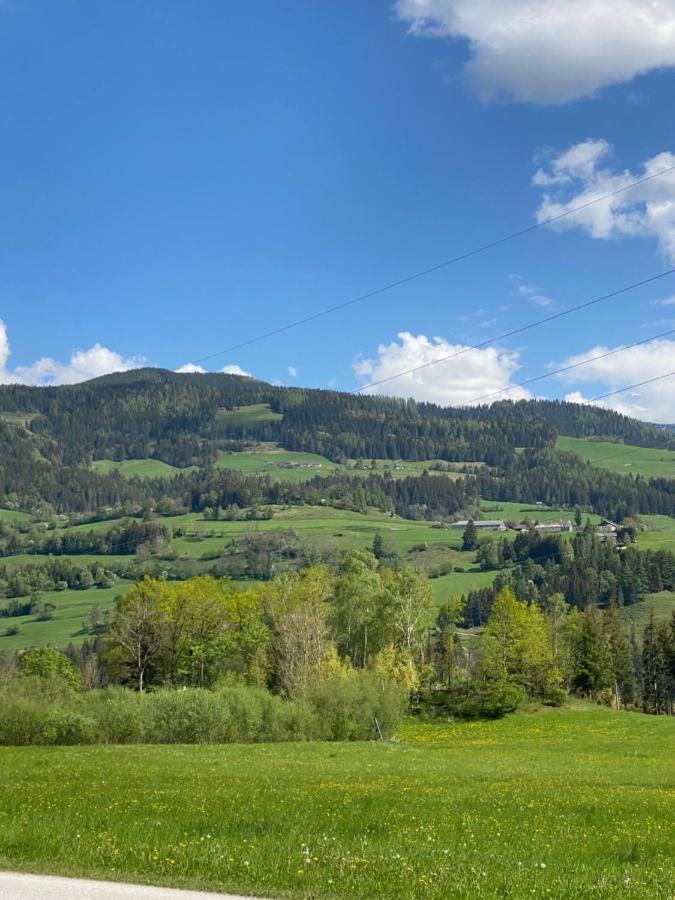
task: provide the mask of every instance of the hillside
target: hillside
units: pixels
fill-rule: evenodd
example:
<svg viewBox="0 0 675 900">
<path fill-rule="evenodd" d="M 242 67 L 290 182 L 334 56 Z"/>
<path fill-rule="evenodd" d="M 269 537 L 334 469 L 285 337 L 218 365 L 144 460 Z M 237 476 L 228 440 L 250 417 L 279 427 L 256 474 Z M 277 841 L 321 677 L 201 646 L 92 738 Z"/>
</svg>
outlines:
<svg viewBox="0 0 675 900">
<path fill-rule="evenodd" d="M 218 491 L 218 470 L 269 476 L 272 481 L 312 481 L 311 476 L 331 475 L 333 480 L 364 474 L 358 461 L 377 461 L 368 477 L 424 474 L 396 464 L 423 464 L 422 469 L 467 475 L 450 498 L 433 496 L 442 486 L 418 483 L 414 492 L 434 515 L 462 511 L 479 497 L 586 507 L 605 515 L 675 512 L 675 500 L 670 486 L 618 480 L 555 450 L 559 438 L 612 437 L 654 453 L 672 453 L 675 440 L 664 430 L 600 409 L 553 402 L 501 402 L 489 407 L 454 409 L 410 401 L 275 386 L 232 375 L 189 375 L 146 369 L 109 376 L 78 385 L 50 388 L 0 386 L 0 498 L 27 512 L 49 504 L 57 513 L 90 512 L 100 507 L 120 508 L 144 505 L 162 495 L 183 506 L 195 491 Z M 305 455 L 281 459 L 259 454 L 269 450 Z"/>
<path fill-rule="evenodd" d="M 0 387 L 0 594 L 0 616 L 8 614 L 0 630 L 0 651 L 48 641 L 81 643 L 97 636 L 92 616 L 104 617 L 133 581 L 147 573 L 182 578 L 208 573 L 250 583 L 318 561 L 334 565 L 346 552 L 370 548 L 380 533 L 393 557 L 430 577 L 436 607 L 464 596 L 467 624 L 480 624 L 487 614 L 495 580 L 507 571 L 522 591 L 518 566 L 561 555 L 553 543 L 520 547 L 517 531 L 509 530 L 495 542 L 495 552 L 462 549 L 462 531 L 448 527 L 454 518 L 497 518 L 529 527 L 563 518 L 597 525 L 601 518 L 640 517 L 639 550 L 669 553 L 674 547 L 675 485 L 670 438 L 663 430 L 598 409 L 550 402 L 502 403 L 477 409 L 449 409 L 427 404 L 276 386 L 230 375 L 183 375 L 155 370 L 140 370 L 109 376 L 80 385 L 55 388 Z M 633 604 L 649 591 L 663 597 L 659 610 L 668 609 L 673 575 L 662 565 L 642 590 L 616 568 L 617 559 L 596 557 L 599 570 L 617 570 L 602 602 L 614 594 Z M 587 602 L 571 572 L 565 575 L 574 604 Z M 549 591 L 545 576 L 537 575 L 540 591 Z"/>
<path fill-rule="evenodd" d="M 625 475 L 640 475 L 646 478 L 675 478 L 675 450 L 671 449 L 636 446 L 626 442 L 611 442 L 604 440 L 559 436 L 557 443 L 558 450 L 573 453 L 594 466 Z"/>
</svg>

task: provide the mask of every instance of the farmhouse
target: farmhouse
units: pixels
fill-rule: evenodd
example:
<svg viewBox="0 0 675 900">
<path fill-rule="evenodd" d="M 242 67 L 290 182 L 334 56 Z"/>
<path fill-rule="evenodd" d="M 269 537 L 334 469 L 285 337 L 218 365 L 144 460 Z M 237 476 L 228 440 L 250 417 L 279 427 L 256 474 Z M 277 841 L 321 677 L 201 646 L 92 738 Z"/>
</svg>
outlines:
<svg viewBox="0 0 675 900">
<path fill-rule="evenodd" d="M 570 533 L 574 531 L 574 525 L 571 520 L 563 519 L 542 523 L 540 523 L 535 526 L 537 531 L 553 533 Z"/>
<path fill-rule="evenodd" d="M 474 524 L 477 530 L 497 532 L 502 532 L 508 530 L 503 520 L 474 520 Z M 461 520 L 453 523 L 451 527 L 458 529 L 465 529 L 468 524 L 468 520 Z"/>
<path fill-rule="evenodd" d="M 617 534 L 619 526 L 609 520 L 605 519 L 597 526 L 597 530 L 598 534 Z"/>
<path fill-rule="evenodd" d="M 606 543 L 617 544 L 619 526 L 609 520 L 605 519 L 597 527 L 596 531 L 601 542 Z"/>
</svg>

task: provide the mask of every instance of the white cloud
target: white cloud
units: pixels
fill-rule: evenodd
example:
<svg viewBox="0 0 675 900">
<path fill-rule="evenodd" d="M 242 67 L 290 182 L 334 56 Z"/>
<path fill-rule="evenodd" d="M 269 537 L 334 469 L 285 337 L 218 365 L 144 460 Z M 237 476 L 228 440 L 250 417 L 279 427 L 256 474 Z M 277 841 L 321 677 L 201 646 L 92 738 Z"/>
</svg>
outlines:
<svg viewBox="0 0 675 900">
<path fill-rule="evenodd" d="M 387 345 L 379 345 L 376 359 L 357 358 L 352 368 L 365 384 L 382 380 L 409 370 L 461 352 L 456 358 L 443 361 L 377 386 L 365 389 L 365 393 L 407 397 L 448 405 L 461 405 L 512 386 L 512 377 L 520 367 L 518 354 L 493 347 L 476 350 L 452 344 L 440 337 L 432 338 L 401 331 L 397 340 Z M 532 397 L 529 392 L 521 388 L 515 388 L 497 399 L 522 399 Z"/>
<path fill-rule="evenodd" d="M 147 362 L 143 357 L 124 358 L 119 354 L 97 343 L 88 350 L 75 350 L 66 364 L 49 357 L 44 357 L 27 366 L 18 366 L 12 369 L 7 368 L 11 350 L 5 323 L 0 319 L 0 383 L 7 384 L 45 385 L 74 384 L 115 372 L 124 371 L 142 366 Z"/>
<path fill-rule="evenodd" d="M 652 301 L 652 305 L 657 306 L 664 307 L 668 307 L 675 306 L 675 296 L 659 300 Z"/>
<path fill-rule="evenodd" d="M 659 340 L 637 347 L 633 347 L 618 354 L 602 359 L 596 359 L 573 371 L 556 376 L 561 382 L 578 386 L 586 384 L 601 385 L 598 389 L 582 391 L 578 388 L 564 396 L 570 402 L 589 402 L 584 395 L 596 396 L 625 388 L 658 377 L 675 370 L 675 341 Z M 597 402 L 597 404 L 643 420 L 659 423 L 672 423 L 675 418 L 675 377 L 655 382 Z M 567 358 L 560 366 L 576 365 L 618 348 L 595 346 L 584 353 Z"/>
<path fill-rule="evenodd" d="M 187 363 L 175 370 L 177 373 L 196 374 L 206 374 L 208 370 L 197 364 L 191 363 Z M 242 369 L 239 365 L 234 364 L 230 364 L 223 367 L 220 371 L 220 373 L 238 375 L 244 377 L 253 377 L 250 373 Z"/>
<path fill-rule="evenodd" d="M 206 370 L 202 366 L 192 363 L 186 363 L 180 367 L 175 370 L 176 373 L 189 374 L 205 374 Z"/>
<path fill-rule="evenodd" d="M 412 34 L 468 40 L 470 55 L 465 72 L 480 98 L 487 100 L 509 97 L 518 101 L 547 104 L 564 102 L 592 95 L 606 86 L 628 82 L 639 74 L 675 65 L 675 0 L 396 0 L 395 7 L 398 17 L 409 23 Z"/>
<path fill-rule="evenodd" d="M 229 374 L 236 375 L 244 377 L 253 377 L 251 373 L 244 370 L 239 365 L 233 364 L 229 364 L 225 366 L 219 371 L 225 374 Z"/>
<path fill-rule="evenodd" d="M 297 367 L 293 366 L 288 366 L 287 370 L 288 374 L 291 378 L 297 378 L 299 374 L 299 370 Z"/>
<path fill-rule="evenodd" d="M 520 275 L 512 275 L 511 278 L 514 283 L 518 295 L 534 305 L 543 308 L 554 308 L 556 305 L 555 301 L 550 298 L 546 295 L 535 285 L 529 282 Z"/>
<path fill-rule="evenodd" d="M 536 215 L 540 223 L 625 187 L 638 179 L 653 175 L 675 165 L 675 153 L 662 152 L 642 163 L 638 172 L 614 170 L 607 164 L 613 148 L 603 140 L 587 140 L 572 147 L 550 161 L 535 173 L 532 183 L 546 190 Z M 670 261 L 675 262 L 675 170 L 628 189 L 619 194 L 571 214 L 550 226 L 561 231 L 580 228 L 596 239 L 605 240 L 627 237 L 656 238 L 661 250 Z"/>
</svg>

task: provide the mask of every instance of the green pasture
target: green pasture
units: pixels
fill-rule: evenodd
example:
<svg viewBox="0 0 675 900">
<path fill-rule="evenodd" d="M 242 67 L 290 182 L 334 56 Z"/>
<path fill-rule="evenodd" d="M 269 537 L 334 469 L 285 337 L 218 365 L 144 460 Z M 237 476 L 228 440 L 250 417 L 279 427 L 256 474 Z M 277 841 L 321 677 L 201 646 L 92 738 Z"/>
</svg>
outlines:
<svg viewBox="0 0 675 900">
<path fill-rule="evenodd" d="M 156 746 L 6 747 L 0 748 L 0 868 L 213 890 L 276 898 L 375 898 L 441 900 L 448 898 L 630 898 L 670 900 L 675 882 L 675 803 L 675 720 L 607 710 L 592 706 L 514 715 L 502 720 L 430 724 L 409 722 L 392 743 Z"/>
<path fill-rule="evenodd" d="M 115 598 L 129 589 L 130 583 L 126 581 L 121 581 L 111 588 L 94 588 L 80 591 L 74 590 L 42 592 L 41 598 L 42 602 L 56 605 L 52 620 L 38 622 L 34 615 L 0 618 L 0 656 L 5 652 L 20 650 L 36 645 L 47 643 L 62 646 L 71 643 L 81 643 L 87 636 L 82 629 L 82 625 L 93 608 L 112 609 Z M 6 628 L 19 625 L 20 633 L 12 636 L 5 634 Z"/>
<path fill-rule="evenodd" d="M 482 500 L 481 505 L 481 518 L 486 519 L 501 519 L 505 521 L 511 520 L 519 523 L 526 519 L 543 523 L 561 519 L 568 519 L 574 522 L 575 510 L 571 509 L 554 508 L 543 505 L 531 504 L 520 502 Z M 583 513 L 584 524 L 589 518 L 594 525 L 601 521 L 601 517 L 594 514 Z"/>
<path fill-rule="evenodd" d="M 276 481 L 303 482 L 322 475 L 327 477 L 340 467 L 324 457 L 316 454 L 286 451 L 278 448 L 235 452 L 220 452 L 216 464 L 218 468 L 231 470 L 250 475 L 265 475 Z M 280 464 L 291 465 L 295 468 L 287 468 Z"/>
<path fill-rule="evenodd" d="M 119 462 L 105 459 L 92 462 L 92 468 L 102 474 L 109 474 L 117 470 L 124 478 L 138 477 L 143 478 L 153 478 L 172 477 L 179 474 L 188 474 L 195 470 L 194 466 L 183 468 L 174 467 L 160 460 L 152 459 L 130 459 Z"/>
<path fill-rule="evenodd" d="M 189 514 L 165 520 L 175 530 L 181 527 L 187 531 L 186 536 L 173 539 L 173 549 L 181 555 L 197 558 L 205 552 L 215 552 L 232 539 L 251 533 L 293 529 L 301 540 L 348 550 L 371 546 L 376 533 L 380 532 L 403 554 L 422 544 L 438 548 L 457 548 L 461 545 L 462 531 L 451 529 L 434 529 L 429 521 L 412 521 L 374 511 L 364 514 L 325 507 L 300 506 L 287 508 L 275 508 L 274 519 L 262 521 L 205 521 L 200 514 Z"/>
<path fill-rule="evenodd" d="M 30 522 L 30 516 L 26 513 L 15 510 L 0 508 L 0 522 L 10 525 L 25 524 Z"/>
<path fill-rule="evenodd" d="M 639 517 L 640 523 L 646 527 L 646 531 L 642 531 L 638 536 L 638 545 L 641 549 L 666 550 L 675 551 L 675 518 L 661 515 L 645 515 Z"/>
<path fill-rule="evenodd" d="M 668 621 L 675 611 L 675 593 L 667 591 L 647 595 L 644 599 L 639 602 L 623 608 L 622 613 L 625 621 L 634 624 L 638 634 L 642 634 L 652 615 L 656 622 Z"/>
<path fill-rule="evenodd" d="M 58 556 L 59 559 L 70 558 L 75 564 L 86 565 L 97 563 L 106 568 L 124 566 L 134 560 L 133 555 L 77 554 Z M 6 567 L 9 572 L 25 566 L 38 565 L 53 557 L 43 554 L 24 554 L 0 557 L 0 567 Z"/>
<path fill-rule="evenodd" d="M 257 423 L 267 421 L 277 421 L 283 418 L 282 414 L 277 413 L 272 410 L 269 404 L 253 404 L 255 405 L 244 406 L 231 410 L 218 411 L 217 418 L 221 421 L 237 426 Z"/>
<path fill-rule="evenodd" d="M 558 449 L 575 454 L 595 466 L 607 469 L 618 474 L 639 474 L 645 477 L 656 477 L 675 478 L 675 452 L 616 443 L 596 441 L 560 436 L 557 442 Z"/>
<path fill-rule="evenodd" d="M 482 571 L 473 565 L 467 565 L 468 571 L 462 572 L 455 572 L 430 580 L 433 589 L 435 605 L 440 606 L 446 603 L 454 597 L 466 596 L 471 590 L 478 590 L 482 588 L 491 587 L 499 572 L 495 571 Z M 473 559 L 472 554 L 466 554 L 467 559 Z"/>
</svg>

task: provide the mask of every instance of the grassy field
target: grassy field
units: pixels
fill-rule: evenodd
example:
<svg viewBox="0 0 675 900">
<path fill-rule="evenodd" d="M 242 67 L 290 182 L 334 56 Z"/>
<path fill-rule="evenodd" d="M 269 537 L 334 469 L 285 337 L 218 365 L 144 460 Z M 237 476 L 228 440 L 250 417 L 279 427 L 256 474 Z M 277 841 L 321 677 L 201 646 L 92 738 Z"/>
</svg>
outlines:
<svg viewBox="0 0 675 900">
<path fill-rule="evenodd" d="M 263 450 L 234 452 L 220 452 L 216 464 L 218 468 L 229 469 L 246 474 L 267 475 L 276 481 L 302 482 L 321 475 L 328 476 L 340 467 L 319 455 L 309 453 L 293 452 L 275 448 Z M 297 466 L 306 466 L 309 468 L 286 468 L 281 466 L 282 463 Z"/>
<path fill-rule="evenodd" d="M 337 464 L 318 454 L 291 451 L 285 450 L 275 445 L 262 445 L 254 449 L 235 452 L 220 451 L 216 464 L 218 468 L 235 470 L 246 474 L 267 475 L 277 481 L 302 482 L 317 476 L 327 476 L 333 474 L 364 476 L 372 474 L 383 474 L 386 470 L 390 476 L 396 479 L 419 475 L 426 470 L 433 474 L 444 475 L 454 480 L 461 477 L 459 464 L 442 464 L 450 467 L 450 471 L 442 472 L 430 468 L 442 461 L 436 460 L 412 461 L 394 461 L 381 459 L 375 460 L 375 469 L 371 467 L 372 460 L 365 461 L 355 468 L 356 461 L 350 460 L 344 465 Z M 288 468 L 280 466 L 281 462 L 293 464 L 299 468 Z"/>
<path fill-rule="evenodd" d="M 277 421 L 282 419 L 284 415 L 274 412 L 271 408 L 269 404 L 253 404 L 255 405 L 243 406 L 233 410 L 221 411 L 218 412 L 218 418 L 222 421 L 236 425 L 252 424 L 265 421 Z"/>
<path fill-rule="evenodd" d="M 82 630 L 82 625 L 93 608 L 112 609 L 115 598 L 129 589 L 130 583 L 126 581 L 121 581 L 111 588 L 43 592 L 41 601 L 56 605 L 52 620 L 38 622 L 34 615 L 6 618 L 0 618 L 0 655 L 5 652 L 20 650 L 36 645 L 47 643 L 63 646 L 71 642 L 80 644 L 87 636 Z M 21 631 L 16 635 L 6 635 L 5 630 L 9 627 L 18 625 Z"/>
<path fill-rule="evenodd" d="M 561 519 L 568 519 L 574 521 L 574 510 L 548 507 L 532 504 L 501 501 L 497 502 L 485 500 L 481 503 L 482 518 L 488 518 L 501 519 L 505 521 L 512 520 L 519 523 L 525 519 L 536 520 L 543 523 Z M 583 521 L 590 519 L 595 525 L 601 521 L 601 517 L 594 514 L 584 514 Z"/>
<path fill-rule="evenodd" d="M 116 747 L 0 748 L 0 868 L 232 891 L 268 897 L 355 898 L 636 898 L 659 900 L 673 897 L 675 812 L 675 720 L 587 707 L 516 715 L 500 721 L 403 726 L 395 743 L 196 746 Z"/>
<path fill-rule="evenodd" d="M 431 580 L 436 605 L 440 606 L 454 597 L 460 597 L 465 595 L 471 590 L 490 587 L 499 573 L 495 571 L 484 572 L 472 565 L 469 572 L 454 572 Z M 467 558 L 472 558 L 467 554 Z"/>
<path fill-rule="evenodd" d="M 605 468 L 618 474 L 638 474 L 648 477 L 658 477 L 675 478 L 675 452 L 607 442 L 600 442 L 560 436 L 557 443 L 558 449 L 576 454 L 595 466 Z"/>
<path fill-rule="evenodd" d="M 647 531 L 641 532 L 638 536 L 638 544 L 641 550 L 650 549 L 656 550 L 661 549 L 675 551 L 675 518 L 666 516 L 654 515 L 646 515 L 639 517 L 641 523 L 647 527 Z"/>
<path fill-rule="evenodd" d="M 92 467 L 97 471 L 103 474 L 108 474 L 117 470 L 122 476 L 127 478 L 138 477 L 142 478 L 169 477 L 179 474 L 187 474 L 195 470 L 194 466 L 181 469 L 155 459 L 133 459 L 120 462 L 110 460 L 97 460 L 92 463 Z"/>
<path fill-rule="evenodd" d="M 0 522 L 10 525 L 26 524 L 26 523 L 30 522 L 30 516 L 26 513 L 15 510 L 0 508 Z"/>
<path fill-rule="evenodd" d="M 306 507 L 276 508 L 274 518 L 268 521 L 229 521 L 206 522 L 200 514 L 189 514 L 165 520 L 175 530 L 183 527 L 189 534 L 174 540 L 173 547 L 181 555 L 198 558 L 205 553 L 216 552 L 232 539 L 253 532 L 267 532 L 292 528 L 302 542 L 310 542 L 319 547 L 330 546 L 339 549 L 356 549 L 371 546 L 375 535 L 379 530 L 403 555 L 416 546 L 426 544 L 431 548 L 458 548 L 461 544 L 462 530 L 434 529 L 429 521 L 412 521 L 374 511 L 364 514 L 325 507 Z M 204 533 L 201 539 L 194 537 L 197 530 Z"/>
<path fill-rule="evenodd" d="M 643 633 L 652 613 L 656 622 L 661 622 L 669 620 L 675 610 L 675 593 L 667 591 L 648 595 L 640 602 L 626 607 L 621 611 L 625 620 L 634 624 L 639 635 Z"/>
</svg>

